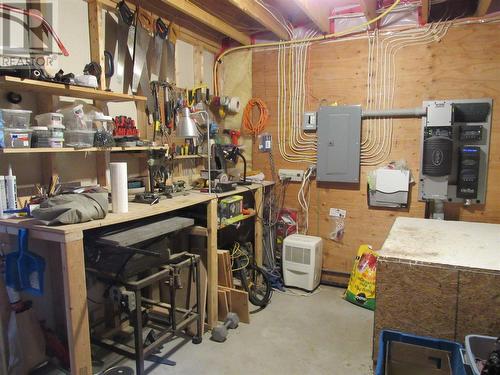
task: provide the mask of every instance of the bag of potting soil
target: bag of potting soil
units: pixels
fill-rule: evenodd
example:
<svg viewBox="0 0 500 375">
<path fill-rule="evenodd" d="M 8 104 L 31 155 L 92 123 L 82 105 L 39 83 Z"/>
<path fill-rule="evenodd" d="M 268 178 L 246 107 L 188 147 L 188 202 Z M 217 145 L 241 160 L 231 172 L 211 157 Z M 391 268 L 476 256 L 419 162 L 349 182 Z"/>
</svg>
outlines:
<svg viewBox="0 0 500 375">
<path fill-rule="evenodd" d="M 358 250 L 358 251 L 350 277 L 348 287 L 344 294 L 344 299 L 355 304 L 368 309 L 373 310 L 375 309 L 375 292 L 376 270 L 378 254 L 368 245 L 361 245 Z"/>
</svg>

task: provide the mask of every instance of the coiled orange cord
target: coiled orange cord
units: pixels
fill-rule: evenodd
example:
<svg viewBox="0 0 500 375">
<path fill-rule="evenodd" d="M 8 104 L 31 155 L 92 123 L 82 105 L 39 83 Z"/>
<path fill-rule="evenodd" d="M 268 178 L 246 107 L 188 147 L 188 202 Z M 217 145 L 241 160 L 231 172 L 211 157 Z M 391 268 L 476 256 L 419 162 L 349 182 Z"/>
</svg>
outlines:
<svg viewBox="0 0 500 375">
<path fill-rule="evenodd" d="M 252 135 L 254 138 L 262 133 L 267 124 L 269 118 L 269 114 L 267 106 L 263 100 L 258 98 L 251 98 L 247 104 L 244 110 L 242 120 L 243 127 L 245 132 Z M 252 117 L 252 112 L 255 105 L 259 110 L 259 118 L 257 122 L 253 124 Z"/>
</svg>

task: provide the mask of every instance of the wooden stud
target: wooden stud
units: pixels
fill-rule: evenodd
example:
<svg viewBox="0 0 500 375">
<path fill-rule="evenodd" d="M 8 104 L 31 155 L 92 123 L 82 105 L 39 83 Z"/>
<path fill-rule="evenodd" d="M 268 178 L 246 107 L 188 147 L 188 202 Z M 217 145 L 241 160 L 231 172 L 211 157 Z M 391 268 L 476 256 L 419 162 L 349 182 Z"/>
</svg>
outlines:
<svg viewBox="0 0 500 375">
<path fill-rule="evenodd" d="M 328 2 L 324 2 L 315 0 L 293 0 L 293 3 L 303 11 L 307 16 L 318 28 L 318 29 L 324 33 L 329 33 L 330 29 L 329 19 L 330 13 L 330 7 Z"/>
<path fill-rule="evenodd" d="M 251 0 L 228 0 L 230 3 L 239 9 L 247 15 L 259 23 L 264 27 L 282 40 L 289 40 L 290 37 L 285 27 L 281 24 L 267 11 L 255 1 Z"/>
<path fill-rule="evenodd" d="M 492 0 L 479 0 L 478 3 L 475 14 L 476 15 L 474 16 L 481 17 L 487 14 L 488 12 L 488 10 L 492 2 Z"/>
<path fill-rule="evenodd" d="M 376 8 L 377 4 L 376 0 L 361 0 L 360 3 L 366 18 L 368 22 L 369 21 L 377 17 Z M 370 29 L 374 29 L 375 27 L 375 23 L 369 25 Z"/>
<path fill-rule="evenodd" d="M 255 192 L 255 208 L 256 212 L 255 223 L 255 235 L 254 252 L 255 260 L 258 266 L 262 266 L 263 260 L 263 225 L 261 220 L 258 219 L 263 217 L 264 204 L 263 197 L 264 199 L 263 187 L 259 187 Z"/>
<path fill-rule="evenodd" d="M 99 81 L 98 89 L 104 90 L 106 82 L 105 79 L 104 37 L 104 30 L 102 18 L 102 5 L 100 0 L 88 0 L 88 10 L 89 28 L 90 44 L 91 60 L 100 64 L 102 70 Z"/>
<path fill-rule="evenodd" d="M 80 240 L 72 242 L 60 244 L 65 301 L 68 346 L 70 355 L 71 371 L 72 374 L 92 374 L 92 366 L 87 302 L 83 244 L 83 240 Z"/>
<path fill-rule="evenodd" d="M 422 0 L 421 14 L 422 24 L 424 25 L 428 23 L 428 21 L 430 13 L 430 0 Z"/>
<path fill-rule="evenodd" d="M 110 152 L 108 151 L 100 151 L 96 153 L 96 165 L 97 179 L 97 183 L 103 187 L 110 187 L 110 176 L 109 172 Z"/>
<path fill-rule="evenodd" d="M 211 328 L 215 327 L 217 323 L 218 312 L 217 299 L 217 286 L 218 270 L 217 247 L 217 213 L 218 203 L 217 199 L 212 199 L 207 205 L 207 228 L 208 232 L 207 245 L 207 266 L 208 280 L 207 303 L 207 312 L 208 310 L 207 320 L 208 326 Z"/>
</svg>

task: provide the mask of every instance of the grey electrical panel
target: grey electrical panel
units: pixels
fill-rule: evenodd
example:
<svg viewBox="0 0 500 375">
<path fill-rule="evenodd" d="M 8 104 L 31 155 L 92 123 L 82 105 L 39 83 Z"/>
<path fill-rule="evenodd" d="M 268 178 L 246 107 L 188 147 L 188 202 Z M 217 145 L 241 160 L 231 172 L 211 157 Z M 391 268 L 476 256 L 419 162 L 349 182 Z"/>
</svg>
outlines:
<svg viewBox="0 0 500 375">
<path fill-rule="evenodd" d="M 485 204 L 491 127 L 492 100 L 488 99 L 463 100 L 429 101 L 423 103 L 428 115 L 422 119 L 422 143 L 421 172 L 419 184 L 419 196 L 421 200 L 442 200 L 450 202 L 470 204 Z"/>
<path fill-rule="evenodd" d="M 318 141 L 317 154 L 317 181 L 322 182 L 334 182 L 355 183 L 359 183 L 360 163 L 360 145 L 361 123 L 361 106 L 327 106 L 319 108 L 317 123 L 317 137 Z"/>
</svg>

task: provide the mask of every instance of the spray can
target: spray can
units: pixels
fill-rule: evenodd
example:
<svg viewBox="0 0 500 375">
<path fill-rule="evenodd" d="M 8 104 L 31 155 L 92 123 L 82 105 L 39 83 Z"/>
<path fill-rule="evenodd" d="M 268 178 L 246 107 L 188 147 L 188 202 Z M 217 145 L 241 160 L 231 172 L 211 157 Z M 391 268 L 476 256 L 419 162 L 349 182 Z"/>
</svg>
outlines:
<svg viewBox="0 0 500 375">
<path fill-rule="evenodd" d="M 10 210 L 14 210 L 18 208 L 17 201 L 17 191 L 16 176 L 12 176 L 12 169 L 10 165 L 9 166 L 9 175 L 5 176 L 6 196 L 7 209 Z"/>
</svg>

